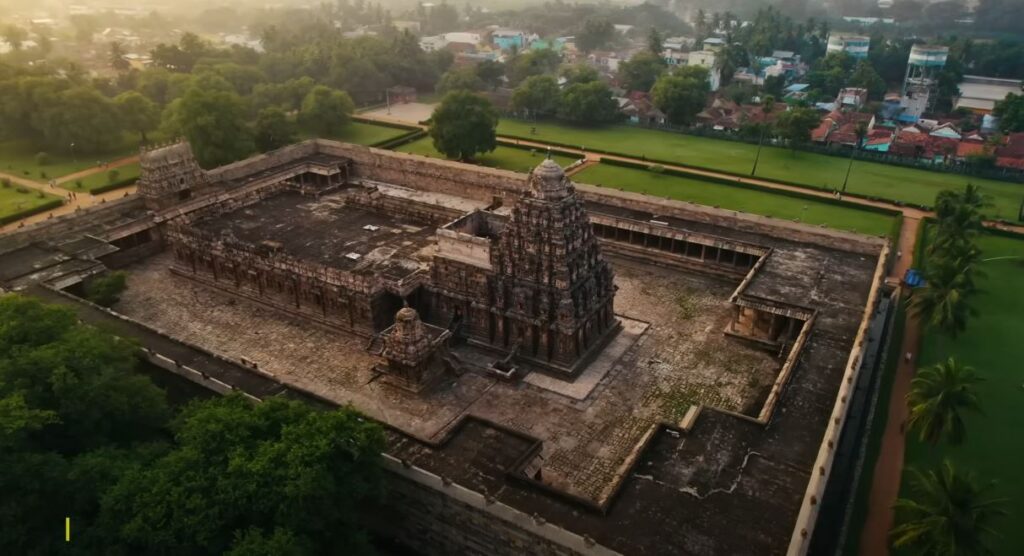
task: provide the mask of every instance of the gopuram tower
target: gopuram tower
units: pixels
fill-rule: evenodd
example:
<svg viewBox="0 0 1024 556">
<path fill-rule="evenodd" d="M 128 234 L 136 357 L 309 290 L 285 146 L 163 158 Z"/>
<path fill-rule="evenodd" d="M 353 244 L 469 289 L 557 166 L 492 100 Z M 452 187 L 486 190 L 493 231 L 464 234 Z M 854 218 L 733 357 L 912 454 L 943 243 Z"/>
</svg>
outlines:
<svg viewBox="0 0 1024 556">
<path fill-rule="evenodd" d="M 552 160 L 547 159 L 530 174 L 528 192 L 513 208 L 511 217 L 491 255 L 495 276 L 495 303 L 504 317 L 500 326 L 506 345 L 517 346 L 519 356 L 531 359 L 560 374 L 576 375 L 590 358 L 620 326 L 613 312 L 615 288 L 611 266 L 602 256 L 581 198 L 560 166 Z"/>
</svg>

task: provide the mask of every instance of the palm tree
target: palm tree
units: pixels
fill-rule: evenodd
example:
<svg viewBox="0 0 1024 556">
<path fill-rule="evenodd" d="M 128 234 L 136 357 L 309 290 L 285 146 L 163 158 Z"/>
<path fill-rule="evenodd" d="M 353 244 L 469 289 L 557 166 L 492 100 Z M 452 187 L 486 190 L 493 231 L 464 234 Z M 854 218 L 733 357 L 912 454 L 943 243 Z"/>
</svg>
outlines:
<svg viewBox="0 0 1024 556">
<path fill-rule="evenodd" d="M 897 500 L 895 507 L 897 514 L 897 524 L 890 533 L 894 547 L 911 549 L 914 553 L 938 556 L 959 556 L 992 554 L 986 544 L 987 538 L 995 534 L 991 525 L 997 518 L 1007 513 L 1001 508 L 1003 500 L 988 498 L 984 495 L 993 483 L 979 487 L 971 474 L 958 472 L 949 461 L 944 461 L 938 471 L 920 472 L 911 468 L 911 487 L 914 498 Z"/>
<path fill-rule="evenodd" d="M 855 130 L 856 142 L 852 149 L 847 171 L 844 180 L 842 187 L 842 192 L 845 193 L 855 155 L 861 147 L 868 132 L 868 127 L 867 123 L 862 121 L 857 123 Z"/>
<path fill-rule="evenodd" d="M 925 285 L 912 291 L 910 302 L 910 310 L 927 325 L 936 328 L 954 338 L 965 329 L 967 320 L 973 312 L 968 303 L 968 296 L 976 290 L 970 266 L 959 266 L 959 259 L 936 258 L 925 272 L 926 281 Z"/>
<path fill-rule="evenodd" d="M 759 159 L 760 154 L 763 144 L 765 133 L 769 125 L 768 120 L 768 116 L 774 108 L 775 102 L 774 96 L 770 95 L 766 95 L 762 101 L 761 110 L 764 117 L 760 125 L 761 130 L 758 146 L 755 157 L 755 160 L 752 168 L 751 175 L 755 175 Z"/>
<path fill-rule="evenodd" d="M 915 429 L 919 431 L 920 440 L 935 444 L 944 438 L 951 444 L 957 445 L 965 441 L 966 429 L 962 414 L 967 411 L 980 411 L 980 405 L 975 386 L 984 380 L 976 374 L 973 368 L 958 363 L 951 356 L 947 361 L 921 371 L 911 382 L 911 389 L 906 398 L 910 411 L 908 423 L 910 429 Z"/>
</svg>

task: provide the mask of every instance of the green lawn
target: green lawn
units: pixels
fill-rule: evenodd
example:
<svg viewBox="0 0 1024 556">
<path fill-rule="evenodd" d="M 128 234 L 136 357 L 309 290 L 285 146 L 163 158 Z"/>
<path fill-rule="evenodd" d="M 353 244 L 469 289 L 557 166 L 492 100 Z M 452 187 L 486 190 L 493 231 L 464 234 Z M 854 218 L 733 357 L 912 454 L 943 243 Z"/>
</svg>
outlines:
<svg viewBox="0 0 1024 556">
<path fill-rule="evenodd" d="M 702 180 L 686 178 L 642 170 L 602 164 L 589 167 L 573 176 L 574 181 L 638 192 L 733 210 L 792 220 L 799 220 L 811 224 L 822 224 L 832 228 L 853 231 L 876 236 L 885 236 L 890 233 L 893 217 L 873 212 L 766 192 L 735 187 Z"/>
<path fill-rule="evenodd" d="M 42 167 L 36 163 L 36 154 L 43 149 L 24 141 L 14 141 L 0 142 L 0 172 L 45 183 L 52 179 L 61 177 L 76 172 L 96 167 L 96 161 L 106 162 L 138 154 L 137 137 L 133 141 L 126 140 L 123 147 L 106 153 L 75 154 L 46 151 L 50 161 Z"/>
<path fill-rule="evenodd" d="M 70 191 L 78 192 L 85 191 L 90 193 L 95 189 L 110 184 L 109 173 L 111 169 L 103 169 L 98 172 L 80 180 L 83 185 L 80 189 L 75 180 L 62 183 L 59 186 Z M 138 163 L 134 163 L 116 168 L 119 174 L 117 181 L 129 179 L 138 179 L 140 172 L 140 168 Z"/>
<path fill-rule="evenodd" d="M 324 138 L 350 143 L 365 145 L 371 145 L 397 137 L 408 132 L 408 130 L 385 126 L 353 121 L 348 124 L 343 131 L 335 136 L 325 137 Z M 318 135 L 304 131 L 299 134 L 302 140 L 318 137 Z"/>
<path fill-rule="evenodd" d="M 521 172 L 528 172 L 538 165 L 546 156 L 545 151 L 532 151 L 499 145 L 493 152 L 477 157 L 476 162 L 481 165 Z M 395 150 L 399 151 L 438 158 L 445 158 L 433 146 L 431 138 L 424 138 L 401 146 Z M 552 154 L 552 159 L 565 168 L 576 160 L 571 158 Z"/>
<path fill-rule="evenodd" d="M 995 554 L 1024 554 L 1024 489 L 1024 475 L 1021 471 L 1024 458 L 1024 364 L 1024 287 L 1024 240 L 982 234 L 978 243 L 985 259 L 1014 256 L 1018 259 L 991 260 L 982 263 L 979 281 L 980 293 L 976 294 L 974 306 L 980 314 L 968 322 L 967 331 L 953 341 L 935 333 L 926 333 L 918 360 L 922 366 L 928 366 L 954 355 L 962 363 L 973 367 L 986 379 L 979 389 L 984 415 L 970 414 L 967 418 L 967 440 L 962 446 L 953 447 L 943 444 L 934 447 L 917 441 L 916 436 L 908 435 L 905 465 L 931 469 L 947 456 L 961 468 L 975 472 L 982 481 L 995 480 L 999 483 L 991 494 L 1008 499 L 1004 508 L 1010 513 L 995 526 L 1000 535 L 991 545 Z M 904 473 L 900 495 L 908 495 L 908 475 Z"/>
<path fill-rule="evenodd" d="M 19 193 L 17 184 L 12 184 L 12 187 L 0 187 L 0 219 L 6 219 L 7 217 L 31 210 L 52 200 L 58 197 L 44 193 L 41 199 L 37 191 L 25 188 L 26 193 Z"/>
<path fill-rule="evenodd" d="M 758 146 L 745 143 L 700 137 L 629 126 L 611 126 L 591 128 L 576 127 L 554 122 L 533 123 L 516 120 L 501 120 L 498 129 L 499 133 L 617 152 L 749 175 Z M 930 206 L 941 189 L 962 187 L 969 182 L 979 185 L 994 203 L 988 212 L 991 217 L 1015 220 L 1024 195 L 1024 185 L 869 162 L 857 161 L 853 166 L 847 190 L 854 193 Z M 821 188 L 840 189 L 848 164 L 848 159 L 775 147 L 764 147 L 761 154 L 757 176 L 785 180 Z M 538 131 L 534 136 L 529 132 L 533 126 Z"/>
</svg>

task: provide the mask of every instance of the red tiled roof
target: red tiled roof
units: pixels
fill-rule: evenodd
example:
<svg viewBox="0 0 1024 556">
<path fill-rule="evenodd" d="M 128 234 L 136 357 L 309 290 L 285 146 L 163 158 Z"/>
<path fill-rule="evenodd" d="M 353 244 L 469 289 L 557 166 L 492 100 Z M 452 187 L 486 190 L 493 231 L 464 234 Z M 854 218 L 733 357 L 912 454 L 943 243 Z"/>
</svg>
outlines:
<svg viewBox="0 0 1024 556">
<path fill-rule="evenodd" d="M 997 157 L 996 162 L 996 166 L 999 167 L 1015 169 L 1024 170 L 1024 158 Z"/>
<path fill-rule="evenodd" d="M 957 157 L 964 158 L 973 155 L 984 155 L 987 151 L 986 146 L 983 142 L 967 141 L 962 141 L 957 145 L 957 149 L 956 153 Z"/>
</svg>

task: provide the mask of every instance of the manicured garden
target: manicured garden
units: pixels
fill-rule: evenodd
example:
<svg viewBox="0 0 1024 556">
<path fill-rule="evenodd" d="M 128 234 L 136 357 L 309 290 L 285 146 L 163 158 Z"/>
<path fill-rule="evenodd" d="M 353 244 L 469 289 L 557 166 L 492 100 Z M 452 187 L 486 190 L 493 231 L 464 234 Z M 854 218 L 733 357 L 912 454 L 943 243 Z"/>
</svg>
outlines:
<svg viewBox="0 0 1024 556">
<path fill-rule="evenodd" d="M 937 445 L 921 443 L 913 433 L 908 433 L 901 496 L 909 496 L 907 467 L 935 469 L 944 457 L 951 459 L 957 468 L 974 472 L 981 482 L 998 481 L 988 496 L 1007 499 L 1001 507 L 1009 513 L 994 523 L 998 536 L 993 536 L 990 545 L 994 554 L 1024 554 L 1024 529 L 1018 525 L 1024 522 L 1024 476 L 1021 472 L 1024 449 L 1021 433 L 1024 428 L 1024 341 L 1024 288 L 1024 240 L 985 234 L 976 241 L 983 253 L 978 275 L 978 292 L 973 295 L 971 303 L 978 315 L 968 320 L 966 332 L 952 340 L 936 332 L 926 331 L 918 360 L 920 370 L 954 356 L 959 363 L 973 367 L 984 380 L 976 388 L 983 413 L 965 412 L 966 441 L 957 447 L 945 442 Z"/>
<path fill-rule="evenodd" d="M 44 206 L 51 206 L 55 207 L 60 205 L 60 199 L 55 196 L 43 193 L 12 183 L 9 187 L 0 186 L 0 224 L 15 221 L 23 214 L 30 214 Z"/>
<path fill-rule="evenodd" d="M 791 220 L 883 237 L 891 232 L 894 217 L 879 213 L 807 199 L 802 199 L 775 193 L 750 189 L 649 171 L 602 164 L 589 167 L 573 176 L 574 181 L 664 197 L 727 209 Z"/>
<path fill-rule="evenodd" d="M 126 141 L 123 148 L 107 153 L 74 154 L 45 151 L 45 156 L 39 156 L 40 149 L 24 141 L 0 142 L 0 172 L 44 183 L 57 178 L 80 171 L 95 168 L 97 161 L 107 162 L 138 154 L 137 143 Z"/>
<path fill-rule="evenodd" d="M 372 145 L 398 137 L 409 131 L 398 128 L 361 122 L 353 121 L 346 126 L 342 132 L 334 136 L 324 138 L 344 142 L 365 145 Z M 312 138 L 316 135 L 304 131 L 301 135 L 301 140 Z"/>
<path fill-rule="evenodd" d="M 138 163 L 133 163 L 115 168 L 99 169 L 94 173 L 84 178 L 66 181 L 59 184 L 64 189 L 75 192 L 87 192 L 92 193 L 98 190 L 107 190 L 130 185 L 136 181 L 140 174 L 140 167 Z M 112 176 L 111 171 L 116 171 L 116 176 Z"/>
<path fill-rule="evenodd" d="M 555 122 L 533 122 L 505 119 L 499 123 L 498 133 L 543 142 L 552 142 L 695 166 L 749 176 L 757 149 L 757 145 L 629 126 L 577 127 Z M 979 185 L 993 203 L 986 211 L 991 218 L 1015 220 L 1024 197 L 1024 185 L 940 172 L 855 160 L 847 188 L 847 192 L 922 205 L 931 205 L 940 189 L 960 188 L 968 182 Z M 819 188 L 840 189 L 849 163 L 847 158 L 791 150 L 780 147 L 763 147 L 758 165 L 757 176 L 792 182 Z M 531 128 L 536 128 L 536 134 L 531 134 Z"/>
<path fill-rule="evenodd" d="M 539 150 L 534 151 L 499 145 L 494 151 L 477 157 L 475 162 L 481 165 L 521 172 L 528 172 L 541 163 L 547 155 L 545 151 Z M 400 152 L 404 152 L 439 158 L 445 157 L 435 149 L 430 138 L 426 137 L 400 146 L 395 149 Z M 565 168 L 576 160 L 568 157 L 553 154 L 552 159 Z"/>
</svg>

